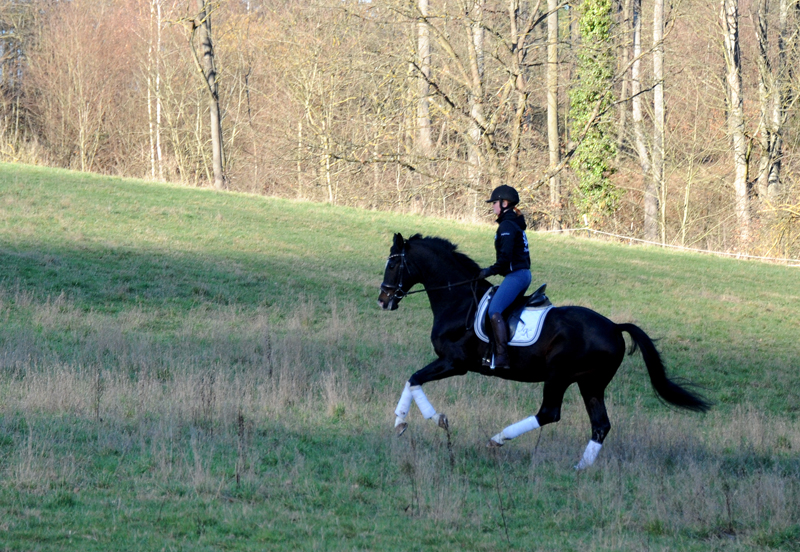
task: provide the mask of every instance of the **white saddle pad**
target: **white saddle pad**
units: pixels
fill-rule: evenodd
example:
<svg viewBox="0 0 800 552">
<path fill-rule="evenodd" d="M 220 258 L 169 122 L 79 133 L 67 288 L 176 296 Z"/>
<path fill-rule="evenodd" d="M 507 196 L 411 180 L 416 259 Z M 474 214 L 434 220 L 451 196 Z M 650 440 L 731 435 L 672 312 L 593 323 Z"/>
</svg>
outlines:
<svg viewBox="0 0 800 552">
<path fill-rule="evenodd" d="M 553 308 L 553 304 L 541 307 L 527 307 L 513 313 L 510 318 L 519 315 L 519 321 L 515 327 L 510 328 L 511 334 L 508 344 L 510 346 L 523 347 L 532 345 L 539 339 L 547 313 Z M 474 321 L 474 327 L 477 337 L 488 344 L 491 340 L 485 327 L 486 315 L 492 294 L 491 288 L 484 296 L 479 304 Z"/>
</svg>

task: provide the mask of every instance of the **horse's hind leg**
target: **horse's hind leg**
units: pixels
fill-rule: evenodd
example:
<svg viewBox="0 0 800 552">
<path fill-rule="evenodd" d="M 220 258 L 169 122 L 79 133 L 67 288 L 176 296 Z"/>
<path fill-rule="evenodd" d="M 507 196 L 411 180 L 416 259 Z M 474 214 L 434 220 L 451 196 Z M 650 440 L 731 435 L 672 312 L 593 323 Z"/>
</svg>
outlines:
<svg viewBox="0 0 800 552">
<path fill-rule="evenodd" d="M 592 427 L 592 436 L 579 463 L 574 467 L 580 471 L 592 465 L 596 459 L 602 446 L 604 440 L 610 430 L 611 426 L 607 413 L 604 401 L 604 394 L 605 386 L 599 387 L 583 382 L 579 382 L 579 386 Z"/>
<path fill-rule="evenodd" d="M 539 411 L 536 416 L 531 416 L 505 428 L 499 433 L 492 437 L 486 445 L 490 447 L 498 447 L 503 445 L 505 441 L 513 439 L 522 434 L 550 423 L 556 422 L 560 420 L 560 413 L 564 395 L 569 383 L 552 380 L 546 382 L 543 388 L 543 401 Z"/>
</svg>

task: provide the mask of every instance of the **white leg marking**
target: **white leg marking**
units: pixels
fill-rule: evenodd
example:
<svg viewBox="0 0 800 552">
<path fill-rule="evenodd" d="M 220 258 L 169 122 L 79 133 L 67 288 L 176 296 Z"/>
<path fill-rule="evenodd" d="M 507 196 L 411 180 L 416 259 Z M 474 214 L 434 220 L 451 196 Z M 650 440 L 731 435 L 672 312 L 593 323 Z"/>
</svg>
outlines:
<svg viewBox="0 0 800 552">
<path fill-rule="evenodd" d="M 395 411 L 397 418 L 395 425 L 396 426 L 403 422 L 407 416 L 409 411 L 412 400 L 412 394 L 410 390 L 410 383 L 406 382 L 406 383 Z"/>
<path fill-rule="evenodd" d="M 603 444 L 590 440 L 579 463 L 575 467 L 576 470 L 582 470 L 592 465 L 596 459 Z"/>
<path fill-rule="evenodd" d="M 507 427 L 491 438 L 496 443 L 499 445 L 503 445 L 505 441 L 513 439 L 527 432 L 540 427 L 536 416 L 531 416 Z"/>
<path fill-rule="evenodd" d="M 530 417 L 509 426 L 501 432 L 505 439 L 513 439 L 527 432 L 540 427 L 536 416 L 530 416 Z"/>
<path fill-rule="evenodd" d="M 412 386 L 410 389 L 413 398 L 420 410 L 424 418 L 427 419 L 432 418 L 436 413 L 436 411 L 429 401 L 421 387 L 422 386 Z"/>
</svg>

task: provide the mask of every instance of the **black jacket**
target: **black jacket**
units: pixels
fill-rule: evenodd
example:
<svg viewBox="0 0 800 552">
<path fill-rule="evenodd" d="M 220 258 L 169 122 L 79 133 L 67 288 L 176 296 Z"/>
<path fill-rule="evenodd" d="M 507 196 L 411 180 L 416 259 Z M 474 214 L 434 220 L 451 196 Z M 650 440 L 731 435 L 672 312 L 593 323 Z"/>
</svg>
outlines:
<svg viewBox="0 0 800 552">
<path fill-rule="evenodd" d="M 518 216 L 513 209 L 508 209 L 499 216 L 497 220 L 499 226 L 495 237 L 496 263 L 487 268 L 487 277 L 498 274 L 504 276 L 516 270 L 525 269 L 529 270 L 531 265 L 528 243 L 525 231 L 527 225 L 523 215 Z"/>
</svg>

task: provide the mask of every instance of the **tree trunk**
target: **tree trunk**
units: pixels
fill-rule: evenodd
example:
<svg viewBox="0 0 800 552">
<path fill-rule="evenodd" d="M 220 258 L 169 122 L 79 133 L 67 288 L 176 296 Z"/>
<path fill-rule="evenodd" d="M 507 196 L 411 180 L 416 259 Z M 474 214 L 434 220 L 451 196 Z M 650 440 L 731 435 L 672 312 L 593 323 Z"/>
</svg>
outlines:
<svg viewBox="0 0 800 552">
<path fill-rule="evenodd" d="M 652 178 L 648 187 L 645 191 L 645 235 L 647 239 L 655 241 L 659 236 L 659 226 L 661 226 L 661 238 L 663 243 L 665 239 L 663 224 L 659 225 L 659 211 L 664 209 L 663 202 L 658 199 L 665 191 L 664 184 L 664 143 L 665 121 L 664 92 L 664 51 L 663 42 L 664 20 L 664 0 L 654 0 L 653 36 L 653 66 L 654 88 L 654 126 L 652 156 Z"/>
<path fill-rule="evenodd" d="M 418 69 L 421 74 L 418 79 L 419 87 L 418 91 L 419 95 L 417 107 L 417 149 L 419 154 L 425 157 L 430 157 L 433 151 L 430 112 L 430 87 L 429 82 L 431 74 L 431 54 L 430 31 L 427 20 L 429 4 L 429 0 L 418 0 L 418 6 L 420 18 L 418 24 L 418 48 L 417 57 Z"/>
<path fill-rule="evenodd" d="M 642 53 L 641 38 L 642 32 L 641 9 L 641 0 L 633 0 L 632 12 L 633 22 L 633 53 L 634 61 L 632 65 L 631 72 L 632 115 L 634 127 L 635 144 L 642 170 L 643 178 L 650 178 L 650 158 L 643 127 L 643 104 L 641 80 L 641 57 Z"/>
<path fill-rule="evenodd" d="M 547 54 L 547 118 L 549 161 L 549 170 L 553 170 L 560 164 L 560 145 L 558 123 L 559 114 L 558 109 L 558 10 L 559 0 L 548 0 L 548 8 L 547 25 L 548 31 Z M 551 229 L 560 230 L 562 225 L 561 194 L 560 174 L 554 174 L 549 180 L 550 192 L 550 199 L 552 214 Z"/>
<path fill-rule="evenodd" d="M 202 52 L 202 70 L 206 83 L 209 96 L 211 137 L 212 149 L 212 160 L 214 179 L 214 187 L 219 190 L 224 188 L 225 182 L 223 169 L 224 163 L 220 107 L 213 48 L 210 15 L 208 8 L 207 0 L 197 0 L 198 17 L 195 23 L 198 34 Z"/>
<path fill-rule="evenodd" d="M 788 82 L 789 65 L 787 61 L 788 56 L 787 49 L 791 40 L 788 26 L 789 10 L 789 0 L 779 0 L 779 21 L 777 53 L 776 63 L 774 68 L 775 74 L 773 81 L 775 91 L 772 109 L 772 133 L 769 151 L 771 162 L 769 169 L 767 196 L 770 200 L 775 199 L 781 190 L 781 174 L 783 151 L 783 140 L 782 140 L 788 107 L 791 101 L 791 88 Z M 796 10 L 800 11 L 800 3 L 793 1 Z"/>
<path fill-rule="evenodd" d="M 768 181 L 771 163 L 770 146 L 772 130 L 771 117 L 772 106 L 771 95 L 774 88 L 773 78 L 769 56 L 768 16 L 769 8 L 769 0 L 758 0 L 757 17 L 754 28 L 759 48 L 759 55 L 757 61 L 759 72 L 758 92 L 760 105 L 759 142 L 761 153 L 757 177 L 757 189 L 759 198 L 762 202 L 767 199 Z"/>
<path fill-rule="evenodd" d="M 629 34 L 631 31 L 631 9 L 632 0 L 623 0 L 622 11 L 622 19 L 621 23 L 623 30 L 621 34 L 622 45 L 620 49 L 620 66 L 625 67 L 629 63 L 630 55 L 630 45 Z M 618 118 L 618 125 L 617 148 L 620 152 L 625 144 L 628 122 L 628 105 L 626 101 L 621 101 L 619 105 Z M 622 81 L 622 85 L 620 98 L 624 99 L 628 97 L 628 92 L 630 89 L 630 72 L 626 71 Z"/>
<path fill-rule="evenodd" d="M 777 53 L 774 68 L 769 59 L 769 43 L 768 22 L 769 0 L 759 0 L 757 21 L 754 27 L 759 47 L 759 95 L 761 115 L 759 141 L 761 148 L 757 185 L 759 199 L 764 203 L 774 200 L 777 195 L 780 183 L 783 127 L 788 96 L 785 84 L 788 5 L 787 0 L 779 0 L 779 12 L 777 42 Z"/>
<path fill-rule="evenodd" d="M 523 129 L 523 125 L 529 94 L 527 88 L 527 83 L 522 65 L 524 60 L 527 40 L 531 33 L 532 18 L 530 18 L 524 27 L 520 30 L 518 23 L 520 13 L 519 0 L 509 0 L 510 40 L 512 51 L 510 68 L 514 82 L 514 88 L 516 95 L 516 109 L 511 130 L 511 143 L 509 149 L 506 175 L 510 182 L 514 180 L 519 168 L 519 156 Z"/>
<path fill-rule="evenodd" d="M 644 234 L 647 239 L 655 240 L 657 236 L 657 196 L 653 192 L 654 185 L 651 171 L 650 156 L 644 130 L 643 101 L 641 79 L 641 64 L 642 47 L 641 43 L 642 33 L 641 0 L 633 0 L 632 4 L 633 48 L 633 56 L 634 60 L 631 70 L 632 114 L 635 146 L 639 159 L 645 193 L 645 203 Z"/>
<path fill-rule="evenodd" d="M 161 136 L 162 132 L 162 100 L 161 81 L 160 54 L 162 46 L 162 27 L 163 23 L 162 8 L 162 0 L 155 0 L 156 8 L 156 32 L 157 36 L 156 43 L 155 68 L 156 68 L 155 83 L 156 118 L 155 125 L 156 158 L 158 170 L 158 180 L 164 181 L 164 167 Z"/>
<path fill-rule="evenodd" d="M 734 173 L 735 209 L 739 229 L 738 238 L 740 249 L 746 249 L 750 236 L 750 211 L 748 187 L 747 146 L 744 121 L 742 87 L 741 60 L 739 37 L 739 0 L 722 0 L 721 14 L 726 70 L 726 81 L 728 105 L 728 130 L 733 150 Z"/>
<path fill-rule="evenodd" d="M 480 149 L 480 144 L 482 140 L 482 129 L 484 120 L 483 105 L 483 82 L 484 54 L 483 50 L 484 44 L 484 31 L 482 23 L 483 9 L 483 0 L 476 0 L 473 9 L 473 17 L 470 25 L 471 41 L 469 45 L 469 54 L 471 85 L 469 98 L 470 106 L 470 121 L 468 131 L 468 156 L 469 178 L 474 194 L 481 188 L 482 173 Z"/>
<path fill-rule="evenodd" d="M 153 87 L 151 71 L 152 71 L 152 45 L 148 53 L 149 60 L 148 58 L 147 95 L 148 121 L 149 126 L 150 158 L 150 171 L 152 180 L 156 180 L 156 165 L 155 142 L 155 125 L 152 104 Z"/>
<path fill-rule="evenodd" d="M 572 60 L 566 64 L 565 78 L 567 91 L 574 85 L 576 61 L 575 60 L 580 43 L 580 35 L 578 21 L 579 17 L 577 9 L 571 5 L 568 12 L 569 42 L 569 56 Z M 564 115 L 564 137 L 563 142 L 566 146 L 566 150 L 570 150 L 575 146 L 572 134 L 572 122 L 570 118 L 570 112 L 569 103 L 567 100 Z"/>
<path fill-rule="evenodd" d="M 161 79 L 160 68 L 162 19 L 161 8 L 161 0 L 150 0 L 150 27 L 151 33 L 148 54 L 147 80 L 148 86 L 147 94 L 151 173 L 151 180 L 164 180 L 161 141 Z M 152 108 L 155 101 L 155 110 Z"/>
</svg>

